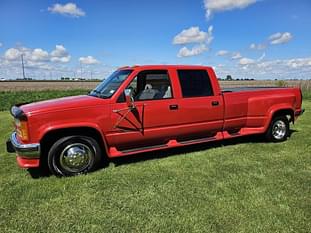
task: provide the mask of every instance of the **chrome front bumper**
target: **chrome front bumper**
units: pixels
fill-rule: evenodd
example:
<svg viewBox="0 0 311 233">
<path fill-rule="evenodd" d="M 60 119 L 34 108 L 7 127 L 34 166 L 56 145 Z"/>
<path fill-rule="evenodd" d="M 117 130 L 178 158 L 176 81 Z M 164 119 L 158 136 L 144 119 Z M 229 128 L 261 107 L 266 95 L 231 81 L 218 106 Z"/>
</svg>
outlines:
<svg viewBox="0 0 311 233">
<path fill-rule="evenodd" d="M 19 142 L 16 135 L 16 132 L 13 132 L 9 140 L 8 140 L 6 144 L 7 148 L 7 152 L 11 153 L 16 152 L 17 154 L 18 155 L 22 157 L 32 159 L 39 158 L 40 156 L 40 145 L 39 143 L 25 144 Z"/>
</svg>

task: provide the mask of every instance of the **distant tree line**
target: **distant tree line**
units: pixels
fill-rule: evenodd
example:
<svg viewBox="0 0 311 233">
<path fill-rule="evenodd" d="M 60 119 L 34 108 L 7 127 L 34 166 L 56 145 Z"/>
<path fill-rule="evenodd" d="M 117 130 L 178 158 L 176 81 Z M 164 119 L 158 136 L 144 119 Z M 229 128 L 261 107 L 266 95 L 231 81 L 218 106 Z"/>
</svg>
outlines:
<svg viewBox="0 0 311 233">
<path fill-rule="evenodd" d="M 20 81 L 30 81 L 34 79 L 30 78 L 18 78 L 15 80 Z"/>
<path fill-rule="evenodd" d="M 232 76 L 231 75 L 227 75 L 226 78 L 222 79 L 223 78 L 218 78 L 218 80 L 223 81 L 253 81 L 256 79 L 252 78 L 243 78 L 245 79 L 241 78 L 242 79 L 238 78 L 236 79 L 232 78 Z"/>
<path fill-rule="evenodd" d="M 61 77 L 61 80 L 64 81 L 101 81 L 98 79 L 94 79 L 96 78 L 91 79 L 81 78 L 77 78 L 65 77 Z"/>
<path fill-rule="evenodd" d="M 1 82 L 73 82 L 77 81 L 86 82 L 99 82 L 103 80 L 97 79 L 83 79 L 65 78 L 66 77 L 59 79 L 38 79 L 28 78 L 22 79 L 24 78 L 12 79 L 0 79 Z"/>
</svg>

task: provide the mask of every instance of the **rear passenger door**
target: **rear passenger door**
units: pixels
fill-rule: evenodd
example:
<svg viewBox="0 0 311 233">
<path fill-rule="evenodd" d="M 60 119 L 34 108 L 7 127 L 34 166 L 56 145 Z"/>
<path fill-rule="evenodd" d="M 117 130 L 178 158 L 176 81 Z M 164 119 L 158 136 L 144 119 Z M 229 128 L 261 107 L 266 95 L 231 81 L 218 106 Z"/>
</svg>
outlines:
<svg viewBox="0 0 311 233">
<path fill-rule="evenodd" d="M 178 69 L 177 74 L 180 86 L 181 98 L 178 103 L 179 107 L 179 113 L 178 118 L 180 124 L 187 128 L 187 135 L 180 135 L 178 140 L 187 140 L 214 137 L 219 139 L 222 138 L 222 133 L 224 109 L 223 97 L 219 93 L 215 93 L 209 76 L 207 70 L 203 69 L 192 70 L 186 69 Z"/>
</svg>

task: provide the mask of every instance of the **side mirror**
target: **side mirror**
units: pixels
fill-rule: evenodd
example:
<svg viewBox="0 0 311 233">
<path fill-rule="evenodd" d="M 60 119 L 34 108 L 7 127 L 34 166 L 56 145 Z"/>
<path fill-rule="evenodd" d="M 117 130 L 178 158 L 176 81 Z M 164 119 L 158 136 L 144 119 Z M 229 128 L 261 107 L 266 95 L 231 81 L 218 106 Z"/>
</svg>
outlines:
<svg viewBox="0 0 311 233">
<path fill-rule="evenodd" d="M 132 90 L 130 89 L 126 89 L 124 90 L 125 98 L 126 102 L 128 107 L 133 108 L 135 107 L 134 102 L 134 100 L 132 96 Z"/>
</svg>

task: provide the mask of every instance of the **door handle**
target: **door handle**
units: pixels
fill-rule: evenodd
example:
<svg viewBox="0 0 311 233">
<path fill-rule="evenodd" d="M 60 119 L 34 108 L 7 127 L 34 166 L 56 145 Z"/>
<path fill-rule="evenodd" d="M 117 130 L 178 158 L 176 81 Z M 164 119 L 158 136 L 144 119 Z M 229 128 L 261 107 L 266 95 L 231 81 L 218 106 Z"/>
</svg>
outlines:
<svg viewBox="0 0 311 233">
<path fill-rule="evenodd" d="M 172 105 L 169 105 L 169 109 L 172 110 L 178 110 L 178 105 L 176 104 Z"/>
<path fill-rule="evenodd" d="M 217 101 L 212 101 L 211 105 L 212 103 L 212 106 L 218 106 L 219 104 L 219 102 Z"/>
</svg>

